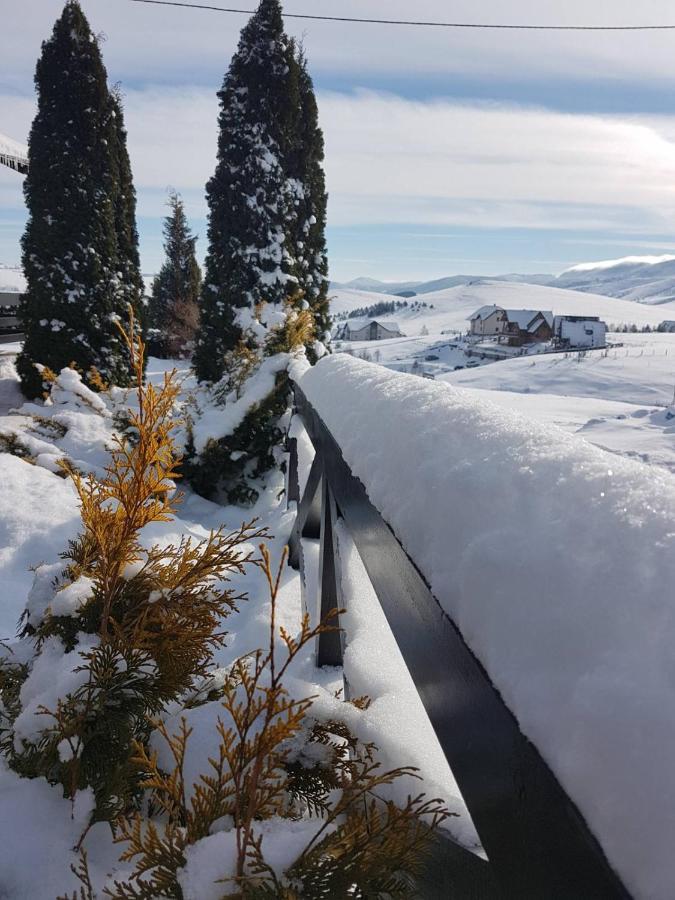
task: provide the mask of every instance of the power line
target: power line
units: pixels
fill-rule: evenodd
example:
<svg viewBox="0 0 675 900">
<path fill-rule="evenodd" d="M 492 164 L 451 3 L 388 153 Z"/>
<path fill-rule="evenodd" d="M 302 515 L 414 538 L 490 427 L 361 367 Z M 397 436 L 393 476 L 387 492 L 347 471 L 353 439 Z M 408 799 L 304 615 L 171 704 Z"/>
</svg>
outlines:
<svg viewBox="0 0 675 900">
<path fill-rule="evenodd" d="M 571 31 L 608 32 L 664 31 L 675 30 L 675 24 L 663 25 L 557 25 L 531 24 L 499 24 L 382 19 L 303 14 L 284 13 L 284 18 L 332 22 L 418 27 L 432 27 L 454 29 L 473 29 L 537 31 Z M 177 0 L 131 0 L 131 2 L 214 11 L 234 14 L 251 15 L 257 11 L 181 2 Z"/>
</svg>

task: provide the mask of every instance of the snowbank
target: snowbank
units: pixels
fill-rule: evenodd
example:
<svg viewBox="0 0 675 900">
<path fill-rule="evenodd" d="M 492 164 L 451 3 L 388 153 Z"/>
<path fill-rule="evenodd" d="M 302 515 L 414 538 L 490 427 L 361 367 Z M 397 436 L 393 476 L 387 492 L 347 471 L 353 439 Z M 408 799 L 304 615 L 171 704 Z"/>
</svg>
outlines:
<svg viewBox="0 0 675 900">
<path fill-rule="evenodd" d="M 79 530 L 80 520 L 76 494 L 71 481 L 62 479 L 46 470 L 28 463 L 8 454 L 0 454 L 0 586 L 0 639 L 10 638 L 15 632 L 18 620 L 24 609 L 34 576 L 30 568 L 46 561 L 53 562 L 66 547 L 68 540 L 74 538 Z"/>
<path fill-rule="evenodd" d="M 342 447 L 347 462 L 367 486 L 370 497 L 399 536 L 518 717 L 524 731 L 536 743 L 578 805 L 628 887 L 638 897 L 667 900 L 675 883 L 675 786 L 670 758 L 675 741 L 672 647 L 675 642 L 675 477 L 633 461 L 620 459 L 554 427 L 541 425 L 449 386 L 398 374 L 344 355 L 329 357 L 300 378 L 301 386 Z"/>
</svg>

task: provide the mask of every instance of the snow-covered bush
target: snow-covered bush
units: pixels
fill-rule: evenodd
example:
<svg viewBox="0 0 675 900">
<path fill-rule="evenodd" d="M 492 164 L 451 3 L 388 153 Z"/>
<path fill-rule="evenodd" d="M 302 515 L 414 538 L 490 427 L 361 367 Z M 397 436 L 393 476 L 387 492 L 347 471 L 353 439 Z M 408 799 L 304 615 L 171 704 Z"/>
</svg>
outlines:
<svg viewBox="0 0 675 900">
<path fill-rule="evenodd" d="M 194 488 L 203 496 L 224 498 L 228 503 L 248 507 L 255 503 L 266 474 L 283 464 L 281 447 L 284 437 L 283 425 L 289 404 L 290 390 L 287 368 L 294 357 L 303 355 L 306 347 L 315 345 L 313 315 L 307 304 L 296 299 L 287 301 L 284 308 L 259 306 L 254 316 L 244 309 L 236 315 L 244 337 L 237 348 L 226 355 L 225 374 L 215 385 L 202 388 L 197 398 L 198 409 L 192 424 L 192 436 L 183 472 Z"/>
</svg>

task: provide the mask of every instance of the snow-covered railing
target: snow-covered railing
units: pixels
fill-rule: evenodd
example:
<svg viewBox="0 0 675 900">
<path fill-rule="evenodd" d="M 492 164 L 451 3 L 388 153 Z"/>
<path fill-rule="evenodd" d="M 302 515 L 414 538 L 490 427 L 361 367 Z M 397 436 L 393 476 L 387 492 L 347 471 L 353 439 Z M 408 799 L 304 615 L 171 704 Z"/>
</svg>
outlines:
<svg viewBox="0 0 675 900">
<path fill-rule="evenodd" d="M 28 152 L 26 147 L 0 133 L 0 164 L 8 167 L 21 174 L 26 175 L 29 167 L 28 156 Z"/>
<path fill-rule="evenodd" d="M 334 525 L 341 518 L 357 548 L 488 855 L 489 866 L 455 845 L 444 863 L 476 891 L 459 896 L 538 898 L 670 897 L 675 880 L 671 846 L 675 787 L 669 760 L 675 741 L 675 706 L 669 686 L 675 631 L 675 479 L 666 472 L 615 457 L 557 429 L 541 426 L 440 383 L 426 382 L 339 354 L 295 377 L 296 405 L 317 453 L 301 498 L 293 458 L 289 474 L 290 498 L 298 502 L 297 527 L 291 543 L 291 563 L 302 566 L 302 536 L 321 539 L 319 605 L 324 613 L 342 605 Z M 319 665 L 340 665 L 342 641 L 327 634 L 318 650 Z"/>
</svg>

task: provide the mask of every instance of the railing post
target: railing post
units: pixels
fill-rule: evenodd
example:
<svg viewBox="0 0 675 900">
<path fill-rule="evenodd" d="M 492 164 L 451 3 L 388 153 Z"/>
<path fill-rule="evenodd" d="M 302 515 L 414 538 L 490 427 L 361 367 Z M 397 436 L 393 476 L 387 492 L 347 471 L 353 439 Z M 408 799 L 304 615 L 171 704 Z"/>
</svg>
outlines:
<svg viewBox="0 0 675 900">
<path fill-rule="evenodd" d="M 337 507 L 327 478 L 323 476 L 322 499 L 318 596 L 320 621 L 339 629 L 339 614 L 327 619 L 331 611 L 342 609 L 342 595 L 335 527 L 337 522 Z M 336 630 L 320 634 L 317 640 L 316 658 L 318 667 L 330 666 L 339 668 L 343 663 L 343 637 L 341 631 Z"/>
<path fill-rule="evenodd" d="M 321 496 L 322 470 L 318 457 L 315 457 L 310 472 L 304 494 L 299 504 L 295 526 L 289 540 L 289 565 L 297 571 L 301 566 L 301 541 L 302 537 L 316 540 L 320 537 L 321 519 Z"/>
<path fill-rule="evenodd" d="M 298 445 L 297 438 L 288 438 L 286 448 L 289 455 L 287 478 L 287 506 L 294 502 L 297 504 L 300 502 L 300 491 L 298 471 Z"/>
</svg>

